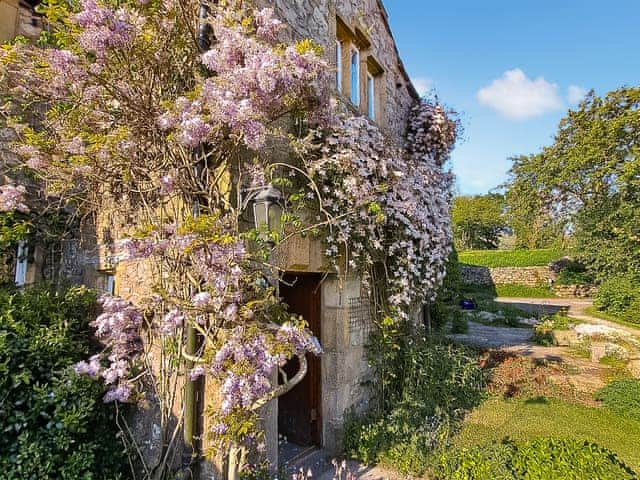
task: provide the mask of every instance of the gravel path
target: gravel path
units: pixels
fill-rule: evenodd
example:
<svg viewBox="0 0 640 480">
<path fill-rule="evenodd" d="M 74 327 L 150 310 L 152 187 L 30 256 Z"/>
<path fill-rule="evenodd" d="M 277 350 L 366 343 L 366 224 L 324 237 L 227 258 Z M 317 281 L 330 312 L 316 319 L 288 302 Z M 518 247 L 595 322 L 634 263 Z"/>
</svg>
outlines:
<svg viewBox="0 0 640 480">
<path fill-rule="evenodd" d="M 464 334 L 453 334 L 449 336 L 453 341 L 485 348 L 504 349 L 510 347 L 520 346 L 527 347 L 531 345 L 531 340 L 533 336 L 533 331 L 529 328 L 518 328 L 489 326 L 470 321 L 468 332 Z"/>
</svg>

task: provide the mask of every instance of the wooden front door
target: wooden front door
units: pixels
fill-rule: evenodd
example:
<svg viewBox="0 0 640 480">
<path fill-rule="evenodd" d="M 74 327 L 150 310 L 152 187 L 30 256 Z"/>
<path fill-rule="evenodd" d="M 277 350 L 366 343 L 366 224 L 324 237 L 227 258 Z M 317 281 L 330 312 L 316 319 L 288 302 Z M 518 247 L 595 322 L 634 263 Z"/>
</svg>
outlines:
<svg viewBox="0 0 640 480">
<path fill-rule="evenodd" d="M 321 445 L 322 434 L 321 429 L 321 363 L 320 358 L 312 355 L 307 355 L 308 367 L 308 373 L 301 382 L 288 393 L 279 398 L 278 409 L 278 422 L 279 434 L 286 437 L 288 441 L 302 446 Z M 320 324 L 321 296 L 320 282 L 322 277 L 318 274 L 287 274 L 280 285 L 280 295 L 289 307 L 289 311 L 303 316 L 316 337 L 321 338 Z M 284 370 L 290 379 L 299 369 L 299 360 L 295 358 L 288 362 Z"/>
</svg>

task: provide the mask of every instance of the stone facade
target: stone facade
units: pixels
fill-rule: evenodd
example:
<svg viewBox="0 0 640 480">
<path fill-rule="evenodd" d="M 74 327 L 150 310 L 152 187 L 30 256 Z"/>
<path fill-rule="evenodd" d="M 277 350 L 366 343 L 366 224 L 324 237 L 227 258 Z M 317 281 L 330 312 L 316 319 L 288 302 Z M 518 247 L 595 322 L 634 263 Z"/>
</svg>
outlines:
<svg viewBox="0 0 640 480">
<path fill-rule="evenodd" d="M 41 17 L 35 13 L 33 6 L 39 2 L 35 1 L 12 0 L 0 0 L 0 44 L 11 40 L 18 35 L 33 39 L 39 37 L 42 27 Z"/>
<path fill-rule="evenodd" d="M 339 69 L 336 60 L 337 40 L 341 43 L 342 59 L 341 66 L 342 74 L 341 95 L 345 103 L 355 112 L 365 115 L 367 111 L 367 77 L 371 74 L 375 83 L 375 121 L 393 141 L 400 142 L 405 132 L 408 111 L 418 97 L 417 93 L 407 74 L 399 55 L 388 21 L 388 15 L 381 0 L 258 0 L 258 4 L 274 8 L 277 16 L 286 22 L 288 27 L 286 41 L 307 38 L 312 39 L 324 48 L 327 59 L 335 69 Z M 360 66 L 360 105 L 354 105 L 351 101 L 351 67 L 349 55 L 353 48 L 359 50 Z"/>
</svg>

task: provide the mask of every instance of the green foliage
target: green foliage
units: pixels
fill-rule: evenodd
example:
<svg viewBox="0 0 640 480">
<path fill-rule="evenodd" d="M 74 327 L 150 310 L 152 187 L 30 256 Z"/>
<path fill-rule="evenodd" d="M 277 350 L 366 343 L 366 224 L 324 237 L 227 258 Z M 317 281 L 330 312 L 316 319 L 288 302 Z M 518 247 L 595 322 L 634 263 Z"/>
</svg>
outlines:
<svg viewBox="0 0 640 480">
<path fill-rule="evenodd" d="M 554 315 L 545 317 L 534 329 L 534 335 L 533 339 L 536 344 L 544 346 L 552 346 L 556 344 L 553 332 L 556 330 L 569 330 L 569 317 L 563 314 L 558 313 Z"/>
<path fill-rule="evenodd" d="M 500 297 L 542 298 L 552 298 L 556 297 L 555 293 L 548 287 L 544 286 L 533 287 L 517 284 L 499 284 L 495 286 L 496 294 Z"/>
<path fill-rule="evenodd" d="M 594 283 L 594 277 L 586 268 L 582 263 L 575 261 L 571 261 L 560 271 L 555 282 L 560 285 L 586 285 Z"/>
<path fill-rule="evenodd" d="M 531 250 L 472 250 L 459 253 L 459 261 L 463 264 L 493 268 L 494 267 L 521 267 L 546 266 L 551 262 L 564 256 L 564 252 L 559 249 L 533 249 Z"/>
<path fill-rule="evenodd" d="M 94 315 L 95 295 L 85 288 L 73 288 L 59 293 L 48 287 L 27 288 L 24 292 L 0 291 L 0 423 L 0 470 L 6 480 L 49 479 L 82 480 L 120 479 L 124 459 L 122 445 L 116 438 L 114 410 L 102 403 L 103 386 L 89 378 L 76 376 L 70 365 L 84 358 L 91 351 L 89 321 Z"/>
<path fill-rule="evenodd" d="M 604 281 L 600 286 L 594 300 L 594 305 L 599 309 L 604 311 L 608 314 L 619 316 L 622 320 L 633 323 L 640 323 L 640 279 L 637 274 L 624 274 L 611 277 Z"/>
<path fill-rule="evenodd" d="M 594 398 L 604 403 L 605 407 L 619 415 L 640 421 L 640 380 L 627 378 L 616 380 L 607 385 L 596 393 Z"/>
<path fill-rule="evenodd" d="M 0 215 L 0 251 L 11 246 L 21 240 L 25 240 L 30 232 L 31 224 L 26 215 L 19 212 L 2 212 Z"/>
<path fill-rule="evenodd" d="M 504 198 L 498 194 L 485 194 L 487 195 L 461 196 L 454 198 L 452 210 L 452 222 L 455 245 L 461 249 L 496 249 L 499 242 L 499 235 L 504 231 L 506 226 L 503 216 Z"/>
<path fill-rule="evenodd" d="M 447 450 L 440 454 L 433 470 L 434 479 L 443 480 L 482 480 L 486 479 L 505 480 L 510 480 L 514 478 L 513 474 L 510 468 L 510 461 L 516 447 L 510 444 L 497 444 L 492 446 L 481 446 L 470 449 L 455 449 Z"/>
<path fill-rule="evenodd" d="M 451 310 L 450 305 L 458 303 L 461 293 L 461 270 L 456 249 L 454 248 L 451 253 L 445 266 L 446 274 L 442 284 L 437 293 L 436 301 L 431 304 L 429 308 L 430 318 L 430 327 L 432 330 L 439 331 L 445 326 L 450 319 L 451 315 Z"/>
<path fill-rule="evenodd" d="M 600 97 L 590 94 L 575 111 L 571 111 L 560 123 L 554 144 L 544 149 L 540 154 L 515 160 L 511 173 L 512 177 L 507 188 L 507 199 L 510 190 L 514 190 L 514 195 L 525 200 L 533 197 L 531 189 L 535 190 L 540 208 L 536 210 L 534 205 L 529 206 L 533 214 L 551 215 L 573 225 L 576 251 L 580 252 L 580 258 L 601 281 L 612 275 L 640 272 L 640 217 L 637 213 L 640 207 L 640 156 L 637 151 L 640 140 L 640 87 L 623 87 Z"/>
<path fill-rule="evenodd" d="M 462 349 L 428 340 L 406 338 L 395 359 L 395 363 L 384 372 L 393 375 L 395 382 L 386 384 L 387 389 L 393 385 L 396 389 L 387 391 L 388 398 L 384 408 L 363 417 L 350 416 L 345 425 L 345 450 L 347 454 L 368 463 L 382 462 L 407 474 L 419 474 L 425 471 L 431 454 L 436 448 L 444 444 L 450 435 L 452 425 L 459 420 L 465 411 L 480 403 L 484 395 L 482 391 L 484 380 L 476 361 Z"/>
<path fill-rule="evenodd" d="M 509 173 L 509 179 L 505 186 L 505 218 L 516 239 L 516 248 L 531 249 L 557 248 L 564 246 L 564 234 L 566 219 L 557 215 L 547 197 L 545 186 L 538 183 L 529 172 L 531 165 L 537 161 L 539 157 L 535 155 L 510 158 L 513 163 Z"/>
<path fill-rule="evenodd" d="M 441 455 L 436 472 L 437 478 L 444 480 L 482 480 L 487 479 L 520 480 L 577 480 L 594 479 L 603 480 L 632 479 L 637 478 L 634 472 L 617 458 L 615 454 L 593 443 L 568 439 L 541 438 L 518 444 L 508 442 L 502 444 L 450 451 Z"/>
</svg>

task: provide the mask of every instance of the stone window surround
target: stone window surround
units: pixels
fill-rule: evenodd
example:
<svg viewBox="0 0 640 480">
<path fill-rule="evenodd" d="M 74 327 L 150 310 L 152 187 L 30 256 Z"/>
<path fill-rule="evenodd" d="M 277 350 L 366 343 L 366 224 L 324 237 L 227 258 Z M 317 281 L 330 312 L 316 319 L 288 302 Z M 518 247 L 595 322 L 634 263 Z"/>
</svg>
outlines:
<svg viewBox="0 0 640 480">
<path fill-rule="evenodd" d="M 379 119 L 384 118 L 384 98 L 382 98 L 382 89 L 378 88 L 382 76 L 385 72 L 373 55 L 371 51 L 372 44 L 361 28 L 351 26 L 340 16 L 336 14 L 336 53 L 335 57 L 337 74 L 336 79 L 342 83 L 335 88 L 338 95 L 354 113 L 367 116 L 373 122 L 379 124 Z M 352 92 L 352 54 L 356 50 L 359 56 L 358 73 L 358 96 L 354 99 Z M 375 110 L 374 118 L 369 117 L 368 80 L 369 76 L 373 77 L 375 84 L 374 91 L 376 96 L 374 100 Z"/>
</svg>

